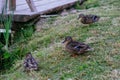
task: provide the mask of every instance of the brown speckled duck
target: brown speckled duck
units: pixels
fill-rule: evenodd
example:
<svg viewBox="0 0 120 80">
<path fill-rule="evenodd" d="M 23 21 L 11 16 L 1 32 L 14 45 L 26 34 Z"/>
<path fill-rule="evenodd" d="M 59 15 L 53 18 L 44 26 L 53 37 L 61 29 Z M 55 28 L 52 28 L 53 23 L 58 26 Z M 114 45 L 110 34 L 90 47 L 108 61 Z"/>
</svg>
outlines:
<svg viewBox="0 0 120 80">
<path fill-rule="evenodd" d="M 38 64 L 34 58 L 33 57 L 31 53 L 30 52 L 26 54 L 26 57 L 24 61 L 24 71 L 28 72 L 29 71 L 38 70 Z"/>
<path fill-rule="evenodd" d="M 95 15 L 90 15 L 92 14 L 88 15 L 80 14 L 79 15 L 78 19 L 80 19 L 81 23 L 86 24 L 91 24 L 96 22 L 101 18 L 99 16 Z"/>
<path fill-rule="evenodd" d="M 71 38 L 73 37 L 67 36 L 63 42 L 65 45 L 66 50 L 71 53 L 78 54 L 76 55 L 82 54 L 88 51 L 93 50 L 89 47 L 90 46 L 86 44 L 81 42 L 75 41 Z"/>
</svg>

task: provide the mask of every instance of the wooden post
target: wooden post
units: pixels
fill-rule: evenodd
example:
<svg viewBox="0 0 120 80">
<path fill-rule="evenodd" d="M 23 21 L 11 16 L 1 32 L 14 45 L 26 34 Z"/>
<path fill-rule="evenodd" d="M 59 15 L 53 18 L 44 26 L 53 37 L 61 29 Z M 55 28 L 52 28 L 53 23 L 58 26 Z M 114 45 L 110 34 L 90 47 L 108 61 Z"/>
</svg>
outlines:
<svg viewBox="0 0 120 80">
<path fill-rule="evenodd" d="M 9 10 L 11 11 L 15 11 L 16 9 L 16 0 L 9 0 Z"/>
<path fill-rule="evenodd" d="M 37 10 L 33 1 L 34 0 L 26 0 L 27 3 L 31 11 L 33 12 L 37 11 Z"/>
</svg>

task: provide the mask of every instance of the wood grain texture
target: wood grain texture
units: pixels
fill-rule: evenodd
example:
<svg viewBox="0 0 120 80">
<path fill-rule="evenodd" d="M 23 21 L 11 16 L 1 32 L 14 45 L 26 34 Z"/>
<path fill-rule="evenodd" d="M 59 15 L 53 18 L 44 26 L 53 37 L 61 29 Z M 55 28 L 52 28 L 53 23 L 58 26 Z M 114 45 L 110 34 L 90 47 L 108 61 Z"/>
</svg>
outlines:
<svg viewBox="0 0 120 80">
<path fill-rule="evenodd" d="M 17 18 L 14 18 L 14 21 L 21 21 L 21 16 L 22 17 L 25 16 L 23 17 L 27 16 L 26 19 L 23 20 L 23 22 L 28 21 L 29 17 L 31 17 L 37 15 L 49 13 L 64 9 L 65 8 L 72 6 L 74 3 L 78 1 L 79 0 L 32 0 L 33 2 L 32 1 L 33 5 L 32 9 L 30 4 L 29 6 L 26 1 L 27 0 L 16 0 L 16 11 L 14 11 L 14 16 L 17 16 Z M 10 14 L 10 12 L 8 9 L 7 14 Z M 18 15 L 20 18 L 20 19 L 18 19 Z M 0 0 L 1 3 L 2 0 Z M 0 7 L 1 9 L 1 5 Z"/>
<path fill-rule="evenodd" d="M 38 11 L 37 10 L 33 0 L 26 0 L 27 3 L 32 12 Z"/>
</svg>

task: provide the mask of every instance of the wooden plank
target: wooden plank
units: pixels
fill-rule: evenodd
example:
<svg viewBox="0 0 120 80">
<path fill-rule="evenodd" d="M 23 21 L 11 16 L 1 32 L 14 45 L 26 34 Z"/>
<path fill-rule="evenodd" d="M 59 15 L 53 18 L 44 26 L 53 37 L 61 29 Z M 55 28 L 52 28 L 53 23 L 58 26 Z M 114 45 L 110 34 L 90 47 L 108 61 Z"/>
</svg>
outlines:
<svg viewBox="0 0 120 80">
<path fill-rule="evenodd" d="M 40 7 L 37 9 L 39 13 L 39 11 L 42 11 L 47 8 L 46 7 L 48 7 L 48 8 L 50 7 L 53 6 L 53 8 L 56 3 L 63 2 L 63 3 L 60 4 L 64 4 L 64 2 L 63 1 L 66 1 L 66 0 L 57 1 L 57 0 L 50 0 L 50 1 L 47 0 L 43 0 L 36 3 L 35 3 L 36 7 Z M 25 12 L 27 11 L 30 12 L 30 10 L 29 8 L 28 5 L 21 5 L 21 6 L 17 6 L 16 12 L 24 12 L 25 11 Z M 42 7 L 46 6 L 44 9 Z M 59 4 L 56 5 L 56 6 L 59 6 Z M 70 1 L 67 1 L 69 3 Z M 43 1 L 45 2 L 43 3 Z M 49 5 L 49 7 L 48 6 Z M 77 1 L 77 0 L 76 1 Z M 50 1 L 51 1 L 51 2 Z M 66 2 L 65 2 L 66 3 Z M 55 3 L 55 4 L 54 3 Z M 40 8 L 41 7 L 41 8 Z M 43 9 L 43 10 L 42 10 Z"/>
<path fill-rule="evenodd" d="M 4 0 L 0 0 L 0 14 L 2 11 L 3 4 L 2 1 Z"/>
<path fill-rule="evenodd" d="M 16 6 L 17 4 L 16 11 L 14 13 L 14 21 L 19 21 L 17 22 L 21 21 L 19 22 L 25 22 L 33 18 L 38 15 L 43 14 L 45 14 L 56 11 L 61 10 L 68 7 L 72 6 L 74 3 L 78 1 L 79 0 L 32 0 L 36 3 L 34 4 L 36 8 L 38 11 L 32 12 L 31 11 L 29 8 L 29 7 L 26 2 L 25 0 L 17 0 Z M 21 5 L 19 4 L 18 6 L 18 2 L 19 2 L 23 3 Z M 7 14 L 11 13 L 9 12 L 9 10 Z"/>
<path fill-rule="evenodd" d="M 8 11 L 3 8 L 6 8 L 5 7 L 6 3 L 6 0 L 0 0 L 1 5 L 0 6 L 0 13 L 1 15 L 3 9 L 5 10 L 4 11 L 5 14 L 6 12 Z"/>
<path fill-rule="evenodd" d="M 38 6 L 42 6 L 46 4 L 50 4 L 54 2 L 56 2 L 56 0 L 38 0 L 40 1 L 35 1 L 34 3 L 36 7 Z M 20 5 L 17 4 L 17 10 L 16 8 L 17 11 L 22 10 L 24 10 L 29 9 L 28 5 L 25 3 Z"/>
<path fill-rule="evenodd" d="M 30 15 L 37 14 L 38 13 L 42 14 L 48 10 L 51 9 L 49 10 L 56 8 L 57 7 L 61 7 L 67 5 L 69 6 L 69 2 L 70 4 L 74 4 L 77 0 L 68 0 L 70 1 L 66 0 L 62 0 L 60 1 L 56 1 L 52 3 L 49 3 L 44 5 L 36 6 L 38 11 L 39 12 L 30 12 L 30 10 L 29 9 L 17 10 L 16 10 L 15 14 L 19 14 L 19 13 L 23 14 L 24 13 Z"/>
<path fill-rule="evenodd" d="M 41 16 L 38 14 L 34 15 L 15 15 L 13 16 L 13 20 L 16 22 L 26 22 L 38 16 Z"/>
<path fill-rule="evenodd" d="M 17 0 L 17 5 L 21 5 L 26 4 L 26 1 L 24 0 Z M 44 1 L 42 0 L 33 0 L 34 2 L 39 1 Z"/>
<path fill-rule="evenodd" d="M 34 3 L 37 4 L 35 3 L 40 2 L 42 4 L 46 3 L 46 1 L 49 2 L 53 1 L 51 0 L 33 0 Z M 26 4 L 26 1 L 24 0 L 16 0 L 20 3 L 17 3 L 17 6 L 24 5 Z M 55 1 L 56 0 L 54 0 L 54 1 Z"/>
<path fill-rule="evenodd" d="M 40 11 L 43 11 L 42 8 L 39 8 L 43 6 L 47 6 L 47 3 L 51 8 L 52 4 L 51 3 L 54 3 L 54 2 L 57 3 L 57 2 L 66 1 L 66 0 L 60 0 L 60 1 L 57 0 L 34 0 L 34 1 L 37 1 L 35 2 L 36 7 L 38 7 L 39 10 L 37 11 L 40 12 Z M 30 12 L 30 10 L 27 4 L 21 6 L 18 6 L 16 7 L 16 12 L 24 13 L 25 10 L 25 15 L 27 11 Z M 17 0 L 17 5 L 19 2 L 25 2 L 25 0 Z M 70 0 L 69 1 L 67 0 L 68 3 L 70 2 Z M 77 1 L 77 0 L 72 0 L 72 1 Z M 59 3 L 58 6 L 59 6 Z M 39 6 L 41 6 L 39 7 Z M 33 14 L 35 14 L 33 13 Z"/>
<path fill-rule="evenodd" d="M 49 4 L 46 4 L 42 6 L 39 6 L 36 8 L 41 10 L 38 11 L 42 14 L 45 14 L 43 13 L 49 10 L 52 10 L 53 12 L 53 9 L 62 7 L 64 8 L 64 6 L 67 7 L 65 5 L 69 6 L 75 3 L 77 1 L 75 0 L 68 0 L 70 1 L 66 0 L 60 0 L 62 1 L 57 1 L 53 3 Z M 40 8 L 41 8 L 42 9 L 40 9 Z M 58 10 L 59 10 L 60 9 L 58 9 Z"/>
<path fill-rule="evenodd" d="M 32 12 L 38 11 L 37 10 L 33 1 L 34 0 L 26 0 L 27 3 Z"/>
</svg>

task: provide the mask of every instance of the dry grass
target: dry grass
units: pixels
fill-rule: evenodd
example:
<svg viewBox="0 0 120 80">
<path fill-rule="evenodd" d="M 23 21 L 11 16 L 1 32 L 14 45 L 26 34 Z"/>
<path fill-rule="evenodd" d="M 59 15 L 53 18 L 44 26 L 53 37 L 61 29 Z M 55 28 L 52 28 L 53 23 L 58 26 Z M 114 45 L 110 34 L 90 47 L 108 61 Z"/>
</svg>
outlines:
<svg viewBox="0 0 120 80">
<path fill-rule="evenodd" d="M 99 0 L 101 6 L 95 8 L 91 8 L 86 10 L 83 10 L 78 13 L 74 14 L 69 14 L 68 16 L 60 17 L 62 16 L 52 19 L 50 19 L 41 26 L 43 26 L 40 32 L 38 32 L 34 33 L 32 37 L 28 40 L 26 44 L 22 42 L 22 45 L 26 45 L 25 47 L 32 51 L 33 56 L 36 58 L 39 63 L 40 69 L 41 70 L 37 72 L 33 72 L 29 75 L 21 71 L 23 70 L 22 64 L 23 60 L 18 60 L 11 69 L 12 73 L 1 75 L 1 80 L 119 80 L 120 78 L 120 50 L 119 51 L 120 43 L 120 17 L 119 19 L 120 13 L 120 5 L 118 4 L 119 0 L 101 0 L 100 2 Z M 88 43 L 90 46 L 94 48 L 94 51 L 86 53 L 85 55 L 82 55 L 75 58 L 70 57 L 69 53 L 65 51 L 63 46 L 61 43 L 65 36 L 72 36 L 74 39 Z M 94 24 L 88 26 L 81 24 L 78 20 L 77 22 L 77 17 L 79 13 L 92 14 L 96 14 L 100 16 L 102 16 L 101 17 L 100 21 Z M 12 70 L 16 69 L 15 70 L 15 71 Z"/>
</svg>

